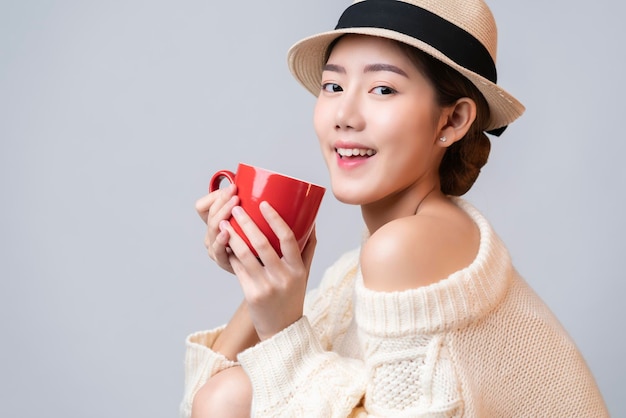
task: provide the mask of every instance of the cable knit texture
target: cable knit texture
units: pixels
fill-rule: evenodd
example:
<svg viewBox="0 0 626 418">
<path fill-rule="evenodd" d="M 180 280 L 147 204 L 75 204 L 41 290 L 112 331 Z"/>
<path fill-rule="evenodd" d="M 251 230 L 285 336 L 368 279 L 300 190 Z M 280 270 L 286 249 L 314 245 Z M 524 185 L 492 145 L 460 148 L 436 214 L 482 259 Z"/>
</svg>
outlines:
<svg viewBox="0 0 626 418">
<path fill-rule="evenodd" d="M 359 251 L 348 252 L 327 271 L 319 287 L 307 295 L 304 317 L 275 336 L 241 353 L 238 359 L 251 380 L 254 394 L 252 416 L 261 417 L 560 417 L 609 417 L 606 407 L 588 367 L 566 332 L 545 305 L 513 268 L 508 252 L 485 219 L 466 201 L 455 197 L 455 202 L 472 217 L 480 229 L 481 239 L 478 253 L 471 265 L 432 285 L 400 292 L 376 292 L 364 287 L 359 267 Z M 187 341 L 185 393 L 181 408 L 181 417 L 188 418 L 194 394 L 210 376 L 234 364 L 210 349 L 221 328 L 191 335 Z"/>
</svg>

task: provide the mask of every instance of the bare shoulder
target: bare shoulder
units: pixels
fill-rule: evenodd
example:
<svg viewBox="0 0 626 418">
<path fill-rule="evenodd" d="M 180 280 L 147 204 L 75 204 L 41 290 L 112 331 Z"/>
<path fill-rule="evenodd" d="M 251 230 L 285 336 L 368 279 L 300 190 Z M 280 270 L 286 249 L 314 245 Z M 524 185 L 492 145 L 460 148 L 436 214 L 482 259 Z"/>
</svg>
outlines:
<svg viewBox="0 0 626 418">
<path fill-rule="evenodd" d="M 361 254 L 361 268 L 365 286 L 373 290 L 382 291 L 399 291 L 429 285 L 447 277 L 451 274 L 468 266 L 475 259 L 480 243 L 479 229 L 466 213 L 451 202 L 445 201 L 426 207 L 416 215 L 391 221 L 379 229 L 364 243 Z"/>
</svg>

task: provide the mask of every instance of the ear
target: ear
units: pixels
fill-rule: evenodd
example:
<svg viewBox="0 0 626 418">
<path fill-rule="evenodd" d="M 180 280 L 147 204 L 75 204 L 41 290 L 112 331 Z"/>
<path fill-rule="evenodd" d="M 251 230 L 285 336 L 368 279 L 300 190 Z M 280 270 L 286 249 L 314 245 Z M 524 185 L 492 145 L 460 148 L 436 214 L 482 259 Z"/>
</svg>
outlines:
<svg viewBox="0 0 626 418">
<path fill-rule="evenodd" d="M 457 100 L 453 106 L 443 109 L 440 119 L 440 128 L 438 138 L 438 145 L 445 148 L 462 139 L 468 131 L 476 117 L 476 104 L 472 99 L 465 97 Z"/>
</svg>

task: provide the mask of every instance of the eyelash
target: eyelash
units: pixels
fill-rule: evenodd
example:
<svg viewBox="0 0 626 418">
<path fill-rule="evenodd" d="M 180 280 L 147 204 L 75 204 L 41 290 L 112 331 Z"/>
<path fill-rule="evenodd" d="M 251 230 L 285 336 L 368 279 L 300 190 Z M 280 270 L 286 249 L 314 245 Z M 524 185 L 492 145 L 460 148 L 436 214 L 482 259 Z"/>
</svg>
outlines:
<svg viewBox="0 0 626 418">
<path fill-rule="evenodd" d="M 394 94 L 398 92 L 394 89 L 390 87 L 386 86 L 378 86 L 374 88 L 373 87 L 372 92 L 383 89 L 388 92 L 385 93 L 381 92 L 377 94 L 385 95 Z"/>
<path fill-rule="evenodd" d="M 322 86 L 322 90 L 331 93 L 335 93 L 343 91 L 342 87 L 336 83 L 324 83 Z M 398 93 L 395 89 L 387 86 L 377 86 L 370 91 L 373 92 L 379 91 L 379 93 L 374 94 L 387 95 Z M 386 91 L 384 92 L 380 90 Z"/>
<path fill-rule="evenodd" d="M 330 93 L 334 93 L 339 92 L 344 90 L 336 83 L 324 83 L 322 86 L 322 90 Z M 330 87 L 333 90 L 329 90 Z"/>
</svg>

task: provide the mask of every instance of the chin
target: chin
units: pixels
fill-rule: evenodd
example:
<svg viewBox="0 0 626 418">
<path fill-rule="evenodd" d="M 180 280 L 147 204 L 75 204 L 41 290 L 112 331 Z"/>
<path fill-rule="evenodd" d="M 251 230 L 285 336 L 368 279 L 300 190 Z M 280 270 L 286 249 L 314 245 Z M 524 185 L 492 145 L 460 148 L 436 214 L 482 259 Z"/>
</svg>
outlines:
<svg viewBox="0 0 626 418">
<path fill-rule="evenodd" d="M 362 193 L 352 190 L 347 190 L 344 188 L 332 187 L 332 191 L 335 198 L 342 203 L 352 205 L 360 205 L 364 204 L 366 200 Z"/>
<path fill-rule="evenodd" d="M 344 198 L 343 196 L 340 196 L 336 194 L 334 195 L 337 200 L 344 204 L 351 205 L 361 205 L 362 203 L 360 200 L 348 198 Z"/>
</svg>

